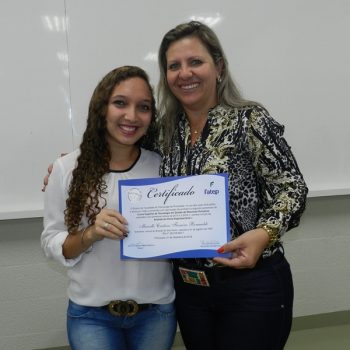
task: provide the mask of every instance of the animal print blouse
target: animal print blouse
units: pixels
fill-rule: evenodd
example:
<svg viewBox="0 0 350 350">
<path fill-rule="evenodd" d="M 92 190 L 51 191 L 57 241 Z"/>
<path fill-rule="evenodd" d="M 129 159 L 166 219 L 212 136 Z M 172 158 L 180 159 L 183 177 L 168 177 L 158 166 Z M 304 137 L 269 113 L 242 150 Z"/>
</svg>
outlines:
<svg viewBox="0 0 350 350">
<path fill-rule="evenodd" d="M 189 124 L 184 113 L 178 115 L 179 123 L 172 139 L 171 152 L 164 154 L 160 172 L 162 176 L 173 176 L 215 173 L 225 173 L 229 174 L 230 221 L 232 238 L 255 228 L 260 224 L 265 224 L 278 230 L 280 237 L 289 229 L 297 226 L 305 207 L 306 197 L 308 190 L 298 166 L 289 146 L 283 136 L 284 127 L 275 121 L 262 107 L 250 106 L 239 108 L 226 107 L 219 105 L 209 111 L 208 119 L 201 136 L 193 146 L 191 146 Z M 267 249 L 263 256 L 271 255 L 272 251 Z"/>
</svg>

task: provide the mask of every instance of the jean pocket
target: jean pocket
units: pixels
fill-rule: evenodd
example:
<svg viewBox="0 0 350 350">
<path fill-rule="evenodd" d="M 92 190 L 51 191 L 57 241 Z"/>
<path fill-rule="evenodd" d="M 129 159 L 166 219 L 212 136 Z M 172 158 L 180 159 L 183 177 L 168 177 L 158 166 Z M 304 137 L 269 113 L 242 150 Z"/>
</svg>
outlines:
<svg viewBox="0 0 350 350">
<path fill-rule="evenodd" d="M 91 310 L 91 307 L 80 305 L 75 303 L 70 300 L 69 301 L 67 312 L 68 317 L 72 317 L 76 318 L 83 317 L 87 316 Z"/>
<path fill-rule="evenodd" d="M 175 308 L 174 303 L 169 303 L 167 304 L 158 304 L 156 308 L 157 312 L 163 315 L 168 315 L 170 316 L 174 314 L 175 312 Z"/>
</svg>

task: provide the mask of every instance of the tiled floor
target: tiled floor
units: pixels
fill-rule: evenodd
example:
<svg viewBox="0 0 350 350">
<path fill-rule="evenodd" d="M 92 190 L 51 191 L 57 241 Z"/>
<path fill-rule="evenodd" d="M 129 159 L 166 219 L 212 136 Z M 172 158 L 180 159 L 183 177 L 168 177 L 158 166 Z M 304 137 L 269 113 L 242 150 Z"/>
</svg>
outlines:
<svg viewBox="0 0 350 350">
<path fill-rule="evenodd" d="M 285 350 L 350 350 L 350 324 L 346 325 L 341 325 L 333 327 L 326 327 L 294 331 L 293 331 L 290 336 Z M 185 346 L 175 346 L 172 350 L 185 350 Z M 46 350 L 70 350 L 66 347 L 61 348 L 52 348 Z M 245 349 L 237 349 L 241 350 Z"/>
<path fill-rule="evenodd" d="M 293 331 L 290 336 L 286 345 L 285 350 L 350 350 L 350 324 L 346 325 L 342 325 L 333 327 L 325 327 L 312 329 Z M 185 346 L 177 346 L 172 349 L 175 350 L 185 350 Z M 240 350 L 245 350 L 243 349 L 237 349 Z"/>
<path fill-rule="evenodd" d="M 350 324 L 345 325 L 341 325 L 332 327 L 327 327 L 303 330 L 300 330 L 292 332 L 289 339 L 285 350 L 350 350 Z"/>
</svg>

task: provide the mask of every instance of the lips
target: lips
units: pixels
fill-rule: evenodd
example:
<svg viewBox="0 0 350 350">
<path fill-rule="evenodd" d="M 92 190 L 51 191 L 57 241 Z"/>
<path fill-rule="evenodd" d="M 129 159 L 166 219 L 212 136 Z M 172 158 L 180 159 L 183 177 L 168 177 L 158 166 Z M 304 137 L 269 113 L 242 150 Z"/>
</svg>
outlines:
<svg viewBox="0 0 350 350">
<path fill-rule="evenodd" d="M 196 83 L 185 84 L 181 84 L 180 87 L 182 90 L 186 91 L 190 91 L 197 88 L 199 85 L 200 84 L 196 82 Z"/>
<path fill-rule="evenodd" d="M 131 134 L 135 132 L 136 132 L 136 131 L 138 127 L 134 126 L 126 125 L 119 125 L 120 129 L 126 133 Z"/>
</svg>

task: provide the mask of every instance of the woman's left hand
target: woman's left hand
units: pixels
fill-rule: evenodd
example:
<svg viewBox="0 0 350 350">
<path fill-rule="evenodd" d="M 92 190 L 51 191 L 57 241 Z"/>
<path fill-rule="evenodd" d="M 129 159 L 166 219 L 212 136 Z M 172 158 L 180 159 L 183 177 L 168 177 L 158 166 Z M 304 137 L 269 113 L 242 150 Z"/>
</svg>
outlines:
<svg viewBox="0 0 350 350">
<path fill-rule="evenodd" d="M 254 268 L 264 249 L 268 246 L 269 242 L 269 237 L 266 231 L 262 228 L 259 228 L 246 232 L 240 236 L 224 245 L 218 250 L 219 253 L 223 253 L 232 252 L 233 254 L 231 258 L 223 258 L 215 257 L 213 260 L 218 263 L 234 268 L 239 269 L 250 268 Z"/>
</svg>

